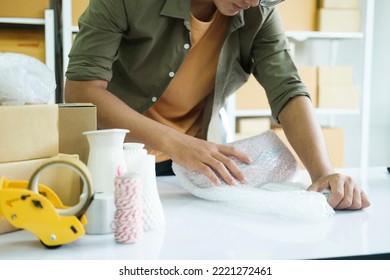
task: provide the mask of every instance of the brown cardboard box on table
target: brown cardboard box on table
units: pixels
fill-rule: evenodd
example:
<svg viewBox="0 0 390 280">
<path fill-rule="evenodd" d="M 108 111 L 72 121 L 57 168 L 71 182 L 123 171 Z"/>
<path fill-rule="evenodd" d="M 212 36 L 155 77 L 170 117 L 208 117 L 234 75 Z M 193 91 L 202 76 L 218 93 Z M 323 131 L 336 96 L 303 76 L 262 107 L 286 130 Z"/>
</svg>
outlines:
<svg viewBox="0 0 390 280">
<path fill-rule="evenodd" d="M 59 104 L 59 152 L 66 154 L 75 154 L 79 155 L 80 160 L 87 164 L 89 151 L 89 144 L 86 136 L 81 133 L 87 131 L 96 130 L 97 128 L 96 108 L 93 104 L 85 103 L 66 103 L 64 104 Z"/>
<path fill-rule="evenodd" d="M 285 30 L 290 31 L 315 31 L 317 22 L 317 10 L 318 6 L 317 4 L 317 0 L 295 0 L 293 1 L 288 1 L 282 2 L 276 6 L 280 13 Z"/>
<path fill-rule="evenodd" d="M 324 32 L 361 32 L 361 13 L 359 9 L 327 9 L 321 8 L 318 12 L 318 30 Z"/>
<path fill-rule="evenodd" d="M 27 55 L 35 58 L 45 63 L 46 60 L 45 55 L 45 37 L 44 30 L 40 29 L 32 28 L 23 28 L 19 27 L 17 28 L 0 28 L 0 52 L 6 52 L 19 53 Z"/>
<path fill-rule="evenodd" d="M 10 162 L 44 158 L 58 155 L 59 151 L 58 126 L 58 105 L 22 105 L 20 106 L 0 106 L 0 127 L 1 131 L 0 144 L 0 163 L 5 162 Z"/>
<path fill-rule="evenodd" d="M 77 173 L 69 168 L 61 166 L 53 166 L 43 171 L 39 176 L 39 183 L 50 187 L 59 197 L 64 205 L 72 206 L 78 203 L 81 190 L 80 179 Z M 9 181 L 28 181 L 34 171 L 49 159 L 59 159 L 62 157 L 67 157 L 78 158 L 78 155 L 58 155 L 53 157 L 47 158 L 14 162 L 4 163 L 0 163 L 0 177 L 4 177 Z M 13 226 L 11 226 L 5 218 L 0 218 L 0 234 L 16 230 Z"/>
<path fill-rule="evenodd" d="M 59 105 L 34 105 L 12 106 L 0 106 L 0 126 L 2 133 L 0 140 L 0 176 L 4 176 L 10 181 L 28 181 L 35 170 L 50 158 L 58 158 L 68 156 L 76 158 L 82 157 L 86 163 L 88 155 L 88 142 L 82 132 L 96 129 L 96 107 L 91 104 L 63 104 Z M 77 173 L 68 167 L 56 166 L 43 171 L 39 178 L 39 182 L 51 188 L 59 197 L 64 205 L 72 206 L 78 202 L 81 190 L 80 179 Z M 4 218 L 0 218 L 0 233 L 3 233 L 16 230 Z M 62 154 L 58 153 L 60 149 Z"/>
<path fill-rule="evenodd" d="M 0 0 L 0 17 L 26 18 L 44 18 L 44 10 L 50 8 L 50 0 L 11 0 L 13 1 L 7 0 Z"/>
</svg>

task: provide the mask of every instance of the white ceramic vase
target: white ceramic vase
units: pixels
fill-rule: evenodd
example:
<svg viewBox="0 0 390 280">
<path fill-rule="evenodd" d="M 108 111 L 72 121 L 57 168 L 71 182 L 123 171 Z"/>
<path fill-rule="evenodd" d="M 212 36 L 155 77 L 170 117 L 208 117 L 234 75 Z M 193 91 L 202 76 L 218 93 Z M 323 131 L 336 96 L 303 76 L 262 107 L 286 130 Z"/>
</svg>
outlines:
<svg viewBox="0 0 390 280">
<path fill-rule="evenodd" d="M 127 166 L 124 155 L 123 148 L 124 139 L 129 130 L 125 129 L 105 129 L 103 130 L 89 131 L 82 133 L 87 136 L 90 149 L 89 152 L 88 161 L 87 165 L 91 173 L 93 182 L 93 187 L 95 192 L 102 192 L 108 194 L 113 195 L 115 186 L 114 182 L 115 177 L 127 173 Z"/>
</svg>

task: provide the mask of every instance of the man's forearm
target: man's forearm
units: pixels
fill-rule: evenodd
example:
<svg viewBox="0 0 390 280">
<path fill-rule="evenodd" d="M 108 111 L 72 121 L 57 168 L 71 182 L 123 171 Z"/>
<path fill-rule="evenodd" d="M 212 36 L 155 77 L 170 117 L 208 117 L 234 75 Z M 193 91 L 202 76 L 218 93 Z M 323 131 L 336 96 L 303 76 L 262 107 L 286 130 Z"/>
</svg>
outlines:
<svg viewBox="0 0 390 280">
<path fill-rule="evenodd" d="M 173 137 L 176 132 L 172 129 L 156 122 L 140 114 L 128 106 L 115 96 L 106 90 L 106 82 L 102 81 L 67 81 L 65 89 L 65 102 L 90 102 L 97 106 L 98 127 L 101 129 L 118 128 L 130 129 L 130 133 L 126 135 L 126 142 L 139 142 L 144 143 L 147 148 L 158 150 L 165 152 L 167 148 L 163 146 L 172 142 L 166 138 Z"/>
<path fill-rule="evenodd" d="M 282 125 L 287 138 L 304 165 L 308 171 L 313 182 L 326 175 L 328 175 L 334 172 L 327 150 L 321 129 L 316 117 L 314 110 L 309 98 L 301 95 L 290 100 L 282 110 L 279 115 L 279 119 Z"/>
</svg>

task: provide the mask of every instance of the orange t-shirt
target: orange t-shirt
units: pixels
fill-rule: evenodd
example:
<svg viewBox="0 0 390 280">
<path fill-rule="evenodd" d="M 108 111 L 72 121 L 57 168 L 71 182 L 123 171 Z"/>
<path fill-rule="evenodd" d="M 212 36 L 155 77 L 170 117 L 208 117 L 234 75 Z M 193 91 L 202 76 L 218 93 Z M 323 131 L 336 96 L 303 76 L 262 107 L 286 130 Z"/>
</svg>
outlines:
<svg viewBox="0 0 390 280">
<path fill-rule="evenodd" d="M 229 17 L 223 15 L 217 11 L 209 22 L 201 22 L 191 15 L 191 34 L 192 46 L 182 64 L 176 73 L 166 90 L 156 104 L 147 111 L 144 115 L 163 124 L 170 126 L 184 133 L 195 137 L 202 138 L 203 134 L 202 127 L 202 122 L 203 104 L 206 97 L 213 91 L 215 84 L 215 77 L 219 56 L 224 40 L 229 21 Z M 156 155 L 156 162 L 160 162 L 169 159 L 169 156 L 159 151 L 149 150 L 149 153 Z"/>
</svg>

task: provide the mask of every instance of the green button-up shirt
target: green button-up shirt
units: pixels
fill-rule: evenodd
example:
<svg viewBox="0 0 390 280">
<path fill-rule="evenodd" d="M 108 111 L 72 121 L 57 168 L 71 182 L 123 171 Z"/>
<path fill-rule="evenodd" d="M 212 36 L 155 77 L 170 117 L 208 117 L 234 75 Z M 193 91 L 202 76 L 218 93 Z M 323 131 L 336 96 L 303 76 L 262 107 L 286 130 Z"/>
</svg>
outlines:
<svg viewBox="0 0 390 280">
<path fill-rule="evenodd" d="M 69 56 L 69 63 L 66 77 L 71 80 L 106 80 L 110 91 L 134 109 L 142 113 L 152 106 L 161 96 L 183 61 L 191 44 L 190 15 L 190 0 L 91 0 L 89 6 L 79 20 L 80 30 L 76 37 Z M 309 95 L 299 76 L 289 52 L 288 44 L 277 10 L 273 8 L 255 7 L 241 12 L 232 17 L 219 58 L 214 92 L 208 98 L 204 112 L 204 135 L 207 135 L 208 125 L 212 115 L 216 116 L 228 97 L 247 81 L 251 72 L 265 89 L 271 108 L 273 117 L 277 119 L 278 114 L 288 100 L 297 95 Z"/>
</svg>

